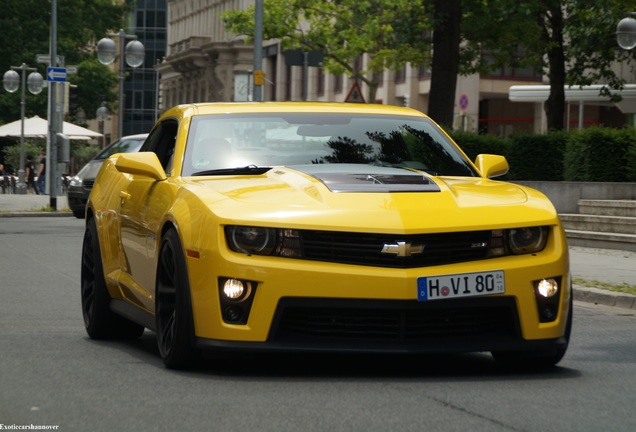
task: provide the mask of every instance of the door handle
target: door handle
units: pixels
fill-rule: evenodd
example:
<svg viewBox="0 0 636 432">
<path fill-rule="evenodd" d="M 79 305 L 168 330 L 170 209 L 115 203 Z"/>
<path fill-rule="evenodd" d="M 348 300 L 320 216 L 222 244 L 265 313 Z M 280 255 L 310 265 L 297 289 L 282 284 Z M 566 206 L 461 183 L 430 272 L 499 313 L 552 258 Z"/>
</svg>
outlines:
<svg viewBox="0 0 636 432">
<path fill-rule="evenodd" d="M 119 195 L 122 200 L 124 201 L 128 200 L 131 196 L 130 194 L 124 191 L 120 191 Z"/>
</svg>

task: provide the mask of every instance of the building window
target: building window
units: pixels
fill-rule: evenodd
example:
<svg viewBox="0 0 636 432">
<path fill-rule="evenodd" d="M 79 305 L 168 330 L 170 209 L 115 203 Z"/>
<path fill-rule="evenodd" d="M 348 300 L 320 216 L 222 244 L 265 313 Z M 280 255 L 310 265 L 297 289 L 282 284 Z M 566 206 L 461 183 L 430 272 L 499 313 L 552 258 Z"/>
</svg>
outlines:
<svg viewBox="0 0 636 432">
<path fill-rule="evenodd" d="M 504 65 L 499 67 L 494 67 L 490 73 L 484 74 L 481 76 L 484 78 L 499 79 L 520 79 L 530 81 L 542 81 L 543 77 L 542 69 L 540 66 L 532 67 L 534 66 L 516 67 Z M 489 53 L 482 53 L 482 61 L 486 64 L 495 64 L 494 60 Z M 523 55 L 523 53 L 519 53 L 520 59 Z"/>
<path fill-rule="evenodd" d="M 341 93 L 343 89 L 343 86 L 344 76 L 341 74 L 334 76 L 334 92 L 337 93 Z"/>
<path fill-rule="evenodd" d="M 404 83 L 406 80 L 406 65 L 402 65 L 402 67 L 394 72 L 394 82 L 397 84 Z"/>
<path fill-rule="evenodd" d="M 324 96 L 325 90 L 325 76 L 323 68 L 318 68 L 317 79 L 316 91 L 318 96 Z"/>
<path fill-rule="evenodd" d="M 289 101 L 291 100 L 292 96 L 292 67 L 290 66 L 286 66 L 286 72 L 285 91 L 285 95 L 284 100 Z"/>
<path fill-rule="evenodd" d="M 430 79 L 431 77 L 431 71 L 428 65 L 419 65 L 418 68 L 418 78 L 419 80 L 423 80 Z"/>
</svg>

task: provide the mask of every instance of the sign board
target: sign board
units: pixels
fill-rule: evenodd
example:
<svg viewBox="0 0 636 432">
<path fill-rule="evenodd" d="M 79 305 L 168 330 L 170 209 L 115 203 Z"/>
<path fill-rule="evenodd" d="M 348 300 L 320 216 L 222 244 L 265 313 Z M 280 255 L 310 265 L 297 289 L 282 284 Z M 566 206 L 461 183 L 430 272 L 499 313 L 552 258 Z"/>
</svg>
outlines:
<svg viewBox="0 0 636 432">
<path fill-rule="evenodd" d="M 254 85 L 257 86 L 263 86 L 265 83 L 265 74 L 263 70 L 255 70 L 254 73 Z"/>
<path fill-rule="evenodd" d="M 49 67 L 48 69 L 47 67 L 47 81 L 56 82 L 66 82 L 67 75 L 67 71 L 66 68 L 62 68 L 58 67 L 58 68 Z"/>
<path fill-rule="evenodd" d="M 359 85 L 356 81 L 352 87 L 350 91 L 344 101 L 344 102 L 355 103 L 365 103 L 364 96 L 363 98 L 362 93 Z"/>
<path fill-rule="evenodd" d="M 36 61 L 37 63 L 50 64 L 51 62 L 51 58 L 49 54 L 36 54 Z M 57 57 L 56 55 L 57 61 L 57 65 L 59 65 L 63 66 L 64 64 L 65 57 L 63 56 L 58 55 Z"/>
<path fill-rule="evenodd" d="M 465 111 L 468 107 L 469 103 L 469 99 L 467 95 L 466 94 L 462 94 L 459 99 L 459 106 L 462 111 Z"/>
</svg>

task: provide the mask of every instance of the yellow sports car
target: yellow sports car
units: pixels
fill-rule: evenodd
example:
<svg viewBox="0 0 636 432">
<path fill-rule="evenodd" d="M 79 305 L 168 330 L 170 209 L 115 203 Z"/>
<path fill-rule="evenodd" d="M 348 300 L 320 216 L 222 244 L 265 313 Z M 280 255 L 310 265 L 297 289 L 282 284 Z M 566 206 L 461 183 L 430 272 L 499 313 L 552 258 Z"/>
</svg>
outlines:
<svg viewBox="0 0 636 432">
<path fill-rule="evenodd" d="M 482 154 L 472 162 L 433 121 L 417 110 L 392 106 L 337 103 L 206 103 L 176 106 L 164 113 L 138 153 L 116 154 L 105 161 L 87 202 L 81 273 L 81 301 L 86 329 L 91 338 L 138 338 L 146 327 L 156 333 L 160 355 L 169 368 L 187 367 L 199 358 L 223 351 L 382 353 L 490 352 L 497 361 L 509 366 L 544 367 L 558 363 L 566 352 L 572 324 L 572 294 L 566 238 L 552 203 L 538 190 L 490 179 L 505 174 L 509 166 L 503 156 Z"/>
</svg>

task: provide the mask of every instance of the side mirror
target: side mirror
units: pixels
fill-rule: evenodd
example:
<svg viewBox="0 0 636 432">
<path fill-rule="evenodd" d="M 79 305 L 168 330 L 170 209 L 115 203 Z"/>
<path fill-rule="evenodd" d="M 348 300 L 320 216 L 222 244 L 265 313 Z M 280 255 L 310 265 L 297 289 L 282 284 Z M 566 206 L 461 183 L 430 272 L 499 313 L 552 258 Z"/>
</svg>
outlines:
<svg viewBox="0 0 636 432">
<path fill-rule="evenodd" d="M 481 154 L 477 156 L 475 163 L 480 173 L 482 178 L 491 178 L 504 175 L 508 172 L 509 168 L 508 162 L 504 156 L 488 154 Z"/>
<path fill-rule="evenodd" d="M 121 153 L 116 156 L 115 166 L 118 171 L 129 174 L 146 176 L 158 181 L 164 181 L 167 177 L 157 156 L 154 152 L 139 152 L 137 153 Z"/>
</svg>

